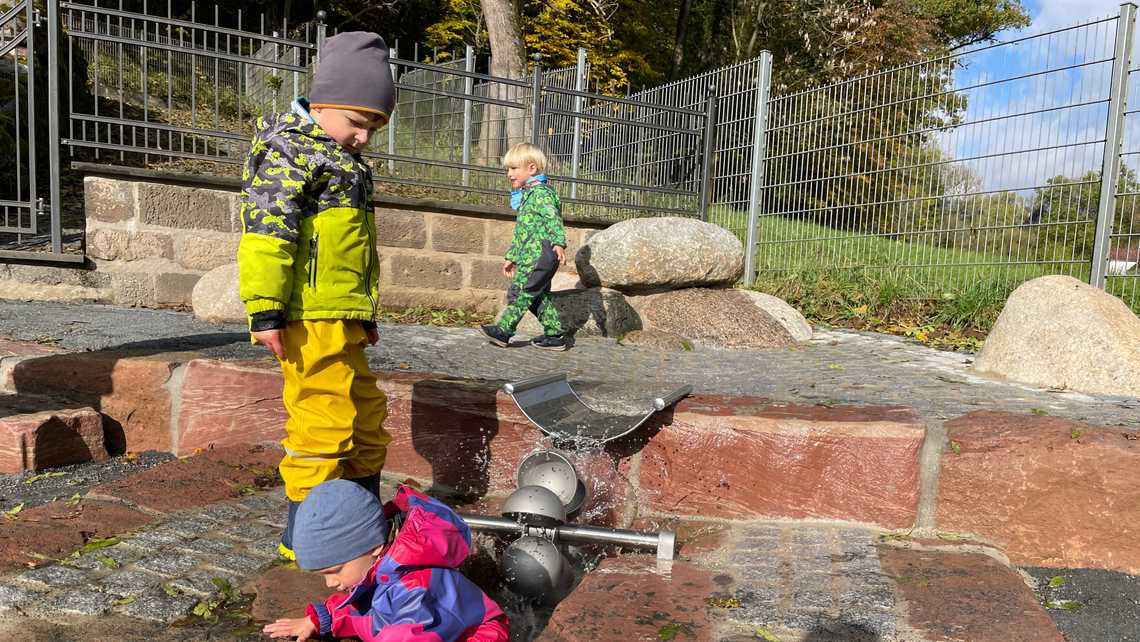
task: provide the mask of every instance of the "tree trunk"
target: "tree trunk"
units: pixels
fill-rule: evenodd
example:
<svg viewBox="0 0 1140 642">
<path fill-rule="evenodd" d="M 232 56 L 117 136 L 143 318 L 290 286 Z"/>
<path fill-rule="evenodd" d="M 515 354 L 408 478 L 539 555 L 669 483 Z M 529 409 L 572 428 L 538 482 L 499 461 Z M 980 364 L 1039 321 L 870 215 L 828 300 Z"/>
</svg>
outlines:
<svg viewBox="0 0 1140 642">
<path fill-rule="evenodd" d="M 691 4 L 691 0 L 681 0 L 676 28 L 672 64 L 668 79 L 669 82 L 675 81 L 679 76 L 684 55 L 684 47 Z"/>
<path fill-rule="evenodd" d="M 486 23 L 491 53 L 490 75 L 504 78 L 521 79 L 526 75 L 526 67 L 523 38 L 519 22 L 519 15 L 513 0 L 481 0 L 481 7 Z M 482 144 L 485 157 L 489 159 L 497 158 L 510 146 L 525 139 L 525 110 L 489 105 L 485 108 L 484 134 Z M 489 97 L 524 103 L 524 91 L 517 87 L 494 84 L 488 93 Z"/>
</svg>

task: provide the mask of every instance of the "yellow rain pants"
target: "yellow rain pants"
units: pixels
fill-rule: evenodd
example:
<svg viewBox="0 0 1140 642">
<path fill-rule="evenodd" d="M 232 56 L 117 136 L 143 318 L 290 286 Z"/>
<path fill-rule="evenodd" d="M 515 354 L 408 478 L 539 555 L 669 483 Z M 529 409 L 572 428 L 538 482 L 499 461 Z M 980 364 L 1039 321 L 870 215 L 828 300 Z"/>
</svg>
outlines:
<svg viewBox="0 0 1140 642">
<path fill-rule="evenodd" d="M 303 501 L 310 489 L 326 480 L 340 478 L 352 479 L 377 474 L 382 470 L 391 436 L 382 427 L 387 414 L 386 397 L 377 387 L 377 379 L 369 369 L 364 349 L 367 344 L 367 335 L 360 322 L 355 320 L 300 320 L 288 322 L 282 336 L 285 358 L 280 360 L 284 378 L 283 400 L 289 417 L 286 426 L 285 455 L 279 466 L 288 500 Z"/>
</svg>

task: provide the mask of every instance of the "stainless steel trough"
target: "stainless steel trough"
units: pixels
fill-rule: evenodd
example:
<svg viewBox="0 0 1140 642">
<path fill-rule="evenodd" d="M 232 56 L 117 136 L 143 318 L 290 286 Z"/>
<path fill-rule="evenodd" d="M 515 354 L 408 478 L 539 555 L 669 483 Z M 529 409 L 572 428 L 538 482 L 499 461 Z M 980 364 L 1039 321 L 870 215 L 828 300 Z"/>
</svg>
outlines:
<svg viewBox="0 0 1140 642">
<path fill-rule="evenodd" d="M 502 389 L 512 397 L 520 409 L 544 434 L 574 443 L 604 443 L 627 435 L 642 425 L 656 412 L 663 410 L 690 393 L 692 389 L 689 385 L 682 386 L 663 396 L 652 399 L 649 409 L 635 415 L 623 415 L 599 412 L 587 406 L 569 384 L 566 373 L 557 373 L 505 384 Z"/>
</svg>

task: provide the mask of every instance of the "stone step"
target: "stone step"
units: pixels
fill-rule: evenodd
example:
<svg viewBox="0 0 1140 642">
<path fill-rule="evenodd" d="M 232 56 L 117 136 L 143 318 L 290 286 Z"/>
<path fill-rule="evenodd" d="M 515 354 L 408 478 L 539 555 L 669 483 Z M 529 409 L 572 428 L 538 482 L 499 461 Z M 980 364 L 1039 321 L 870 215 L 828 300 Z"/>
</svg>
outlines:
<svg viewBox="0 0 1140 642">
<path fill-rule="evenodd" d="M 85 462 L 105 460 L 108 456 L 105 445 L 103 416 L 91 407 L 66 407 L 65 402 L 54 402 L 49 399 L 35 399 L 8 395 L 0 397 L 0 473 L 21 473 Z"/>
</svg>

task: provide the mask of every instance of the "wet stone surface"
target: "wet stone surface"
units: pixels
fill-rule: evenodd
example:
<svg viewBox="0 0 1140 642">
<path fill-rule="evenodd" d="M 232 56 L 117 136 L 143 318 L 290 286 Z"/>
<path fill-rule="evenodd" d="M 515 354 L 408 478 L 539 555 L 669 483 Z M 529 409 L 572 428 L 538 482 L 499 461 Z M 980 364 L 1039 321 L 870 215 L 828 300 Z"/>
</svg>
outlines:
<svg viewBox="0 0 1140 642">
<path fill-rule="evenodd" d="M 162 590 L 148 592 L 131 601 L 114 606 L 114 610 L 122 614 L 139 619 L 165 623 L 181 619 L 199 602 L 198 598 L 190 595 L 176 594 L 172 595 Z"/>
<path fill-rule="evenodd" d="M 1011 412 L 1046 414 L 1099 424 L 1140 427 L 1140 400 L 1090 396 L 1070 391 L 1050 391 L 983 377 L 972 372 L 973 355 L 938 351 L 914 342 L 889 335 L 817 329 L 813 340 L 790 349 L 759 351 L 698 350 L 679 353 L 664 353 L 616 344 L 612 339 L 581 338 L 569 352 L 550 352 L 523 347 L 503 349 L 489 345 L 476 330 L 412 326 L 381 326 L 379 343 L 367 350 L 373 369 L 446 373 L 452 376 L 509 381 L 564 371 L 588 404 L 617 403 L 611 412 L 644 408 L 646 401 L 681 384 L 692 384 L 695 393 L 762 396 L 779 401 L 834 404 L 900 405 L 912 407 L 927 420 L 945 420 L 980 409 L 995 408 Z M 625 399 L 605 386 L 610 383 L 624 391 Z"/>
<path fill-rule="evenodd" d="M 96 616 L 112 613 L 154 622 L 167 623 L 186 618 L 201 599 L 239 586 L 242 581 L 276 562 L 269 544 L 281 535 L 279 529 L 258 520 L 286 510 L 283 492 L 278 490 L 261 494 L 253 501 L 213 504 L 202 509 L 176 514 L 140 533 L 121 536 L 120 543 L 91 551 L 75 559 L 25 571 L 0 581 L 0 613 L 9 612 L 48 620 L 62 616 Z M 229 516 L 223 522 L 214 516 Z"/>
<path fill-rule="evenodd" d="M 821 639 L 894 640 L 897 627 L 893 583 L 882 573 L 875 544 L 877 532 L 844 526 L 780 523 L 746 526 L 720 550 L 702 556 L 701 563 L 718 573 L 714 579 L 723 599 L 735 599 L 734 607 L 717 610 L 722 627 L 731 630 L 764 628 L 790 635 L 825 636 Z"/>
</svg>

